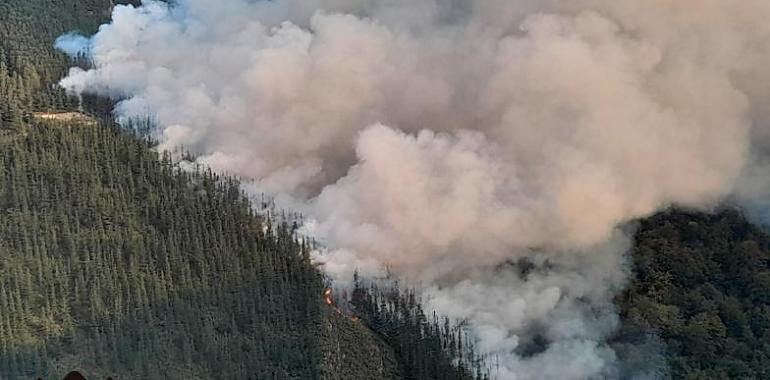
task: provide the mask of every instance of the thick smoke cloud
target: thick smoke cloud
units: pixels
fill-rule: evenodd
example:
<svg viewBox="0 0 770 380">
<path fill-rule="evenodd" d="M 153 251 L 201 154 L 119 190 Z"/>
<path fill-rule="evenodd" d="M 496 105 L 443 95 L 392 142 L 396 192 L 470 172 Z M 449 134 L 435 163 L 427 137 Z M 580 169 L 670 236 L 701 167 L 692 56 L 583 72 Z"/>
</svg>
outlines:
<svg viewBox="0 0 770 380">
<path fill-rule="evenodd" d="M 422 285 L 428 306 L 457 319 L 467 319 L 481 350 L 500 359 L 500 379 L 583 379 L 620 377 L 616 355 L 605 342 L 618 323 L 611 299 L 624 285 L 626 270 L 623 258 L 629 238 L 618 226 L 668 206 L 709 207 L 728 197 L 755 202 L 765 197 L 770 99 L 770 72 L 763 67 L 770 57 L 770 4 L 762 0 L 724 1 L 498 0 L 472 1 L 440 0 L 178 0 L 173 8 L 151 0 L 138 8 L 117 6 L 109 23 L 87 42 L 96 67 L 90 71 L 74 68 L 61 84 L 74 93 L 91 92 L 123 98 L 116 111 L 121 118 L 154 114 L 161 126 L 162 148 L 186 147 L 203 154 L 199 161 L 216 169 L 255 179 L 254 188 L 274 194 L 312 218 L 305 230 L 322 239 L 328 249 L 315 256 L 330 275 L 347 282 L 355 268 L 374 276 L 386 265 L 400 276 Z M 525 348 L 536 337 L 547 339 L 545 350 L 527 354 Z M 525 258 L 537 269 L 524 275 L 511 264 Z M 64 36 L 57 46 L 83 45 Z"/>
<path fill-rule="evenodd" d="M 87 54 L 89 49 L 90 42 L 89 38 L 76 33 L 67 33 L 57 38 L 54 44 L 55 48 L 71 56 L 75 57 L 81 54 Z"/>
</svg>

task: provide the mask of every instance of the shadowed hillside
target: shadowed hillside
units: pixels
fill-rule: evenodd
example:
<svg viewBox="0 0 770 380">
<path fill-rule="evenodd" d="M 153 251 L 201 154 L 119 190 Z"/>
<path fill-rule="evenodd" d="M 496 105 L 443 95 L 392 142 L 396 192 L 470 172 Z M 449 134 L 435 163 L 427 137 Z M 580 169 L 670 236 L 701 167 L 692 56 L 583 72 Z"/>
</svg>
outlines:
<svg viewBox="0 0 770 380">
<path fill-rule="evenodd" d="M 280 216 L 271 219 L 257 214 L 236 180 L 201 169 L 186 172 L 152 149 L 153 143 L 137 132 L 78 113 L 61 113 L 78 105 L 54 84 L 70 63 L 51 48 L 54 37 L 68 30 L 92 31 L 109 13 L 110 1 L 9 1 L 0 5 L 0 214 L 0 379 L 58 379 L 77 368 L 88 378 L 161 379 L 390 379 L 402 377 L 395 350 L 363 324 L 344 319 L 323 302 L 324 279 L 309 260 L 309 247 Z M 95 97 L 85 102 L 86 110 L 101 115 L 110 102 Z"/>
<path fill-rule="evenodd" d="M 770 237 L 765 231 L 750 223 L 739 213 L 733 210 L 725 210 L 710 214 L 673 210 L 642 220 L 632 249 L 635 277 L 628 291 L 618 298 L 625 324 L 619 335 L 626 338 L 657 332 L 666 346 L 666 358 L 669 364 L 670 379 L 770 379 Z"/>
</svg>

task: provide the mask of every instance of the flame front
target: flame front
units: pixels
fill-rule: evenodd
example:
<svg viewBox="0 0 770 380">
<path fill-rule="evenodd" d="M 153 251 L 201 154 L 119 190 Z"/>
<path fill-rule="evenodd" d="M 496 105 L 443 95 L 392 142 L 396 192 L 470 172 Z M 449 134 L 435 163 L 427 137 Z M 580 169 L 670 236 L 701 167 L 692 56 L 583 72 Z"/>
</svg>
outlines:
<svg viewBox="0 0 770 380">
<path fill-rule="evenodd" d="M 322 294 L 325 303 L 330 306 L 333 307 L 336 312 L 341 315 L 346 317 L 352 321 L 357 322 L 359 321 L 359 317 L 352 315 L 348 315 L 345 313 L 338 307 L 334 304 L 332 292 L 332 288 L 325 288 Z"/>
<path fill-rule="evenodd" d="M 332 289 L 330 288 L 326 288 L 323 293 L 323 297 L 326 304 L 332 306 L 333 306 L 332 293 Z"/>
</svg>

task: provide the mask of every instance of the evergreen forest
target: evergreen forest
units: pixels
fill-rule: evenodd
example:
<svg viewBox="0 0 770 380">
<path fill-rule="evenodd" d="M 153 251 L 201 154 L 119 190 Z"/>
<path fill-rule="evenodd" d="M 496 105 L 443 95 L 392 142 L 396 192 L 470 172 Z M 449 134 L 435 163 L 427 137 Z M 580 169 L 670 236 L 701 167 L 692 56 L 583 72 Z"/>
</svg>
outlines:
<svg viewBox="0 0 770 380">
<path fill-rule="evenodd" d="M 73 98 L 55 84 L 74 62 L 51 47 L 56 37 L 72 30 L 91 33 L 109 17 L 113 0 L 4 0 L 0 2 L 0 380 L 59 379 L 74 369 L 93 379 L 322 379 L 491 380 L 494 376 L 459 324 L 423 309 L 414 290 L 366 284 L 356 277 L 349 301 L 324 299 L 328 282 L 309 258 L 314 242 L 296 234 L 295 214 L 269 208 L 269 202 L 245 196 L 237 179 L 202 168 L 180 168 L 167 153 L 157 153 L 143 123 L 120 127 L 109 117 L 112 101 L 95 97 Z M 634 273 L 626 290 L 615 300 L 623 322 L 612 343 L 619 347 L 653 336 L 658 339 L 667 368 L 664 378 L 693 380 L 770 379 L 770 235 L 733 208 L 726 207 L 710 213 L 673 209 L 641 220 L 628 258 Z M 80 117 L 64 120 L 39 115 L 75 111 Z"/>
</svg>

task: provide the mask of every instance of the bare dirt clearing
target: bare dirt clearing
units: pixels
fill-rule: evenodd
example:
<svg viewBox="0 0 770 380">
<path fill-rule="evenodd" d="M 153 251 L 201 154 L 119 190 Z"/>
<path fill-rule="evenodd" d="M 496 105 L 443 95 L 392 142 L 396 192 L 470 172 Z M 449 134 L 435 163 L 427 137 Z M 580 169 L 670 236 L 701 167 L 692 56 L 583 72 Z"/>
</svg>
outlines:
<svg viewBox="0 0 770 380">
<path fill-rule="evenodd" d="M 78 112 L 35 112 L 31 114 L 34 118 L 42 120 L 58 121 L 67 122 L 79 122 L 90 125 L 95 125 L 98 123 L 96 119 L 86 114 Z"/>
</svg>

